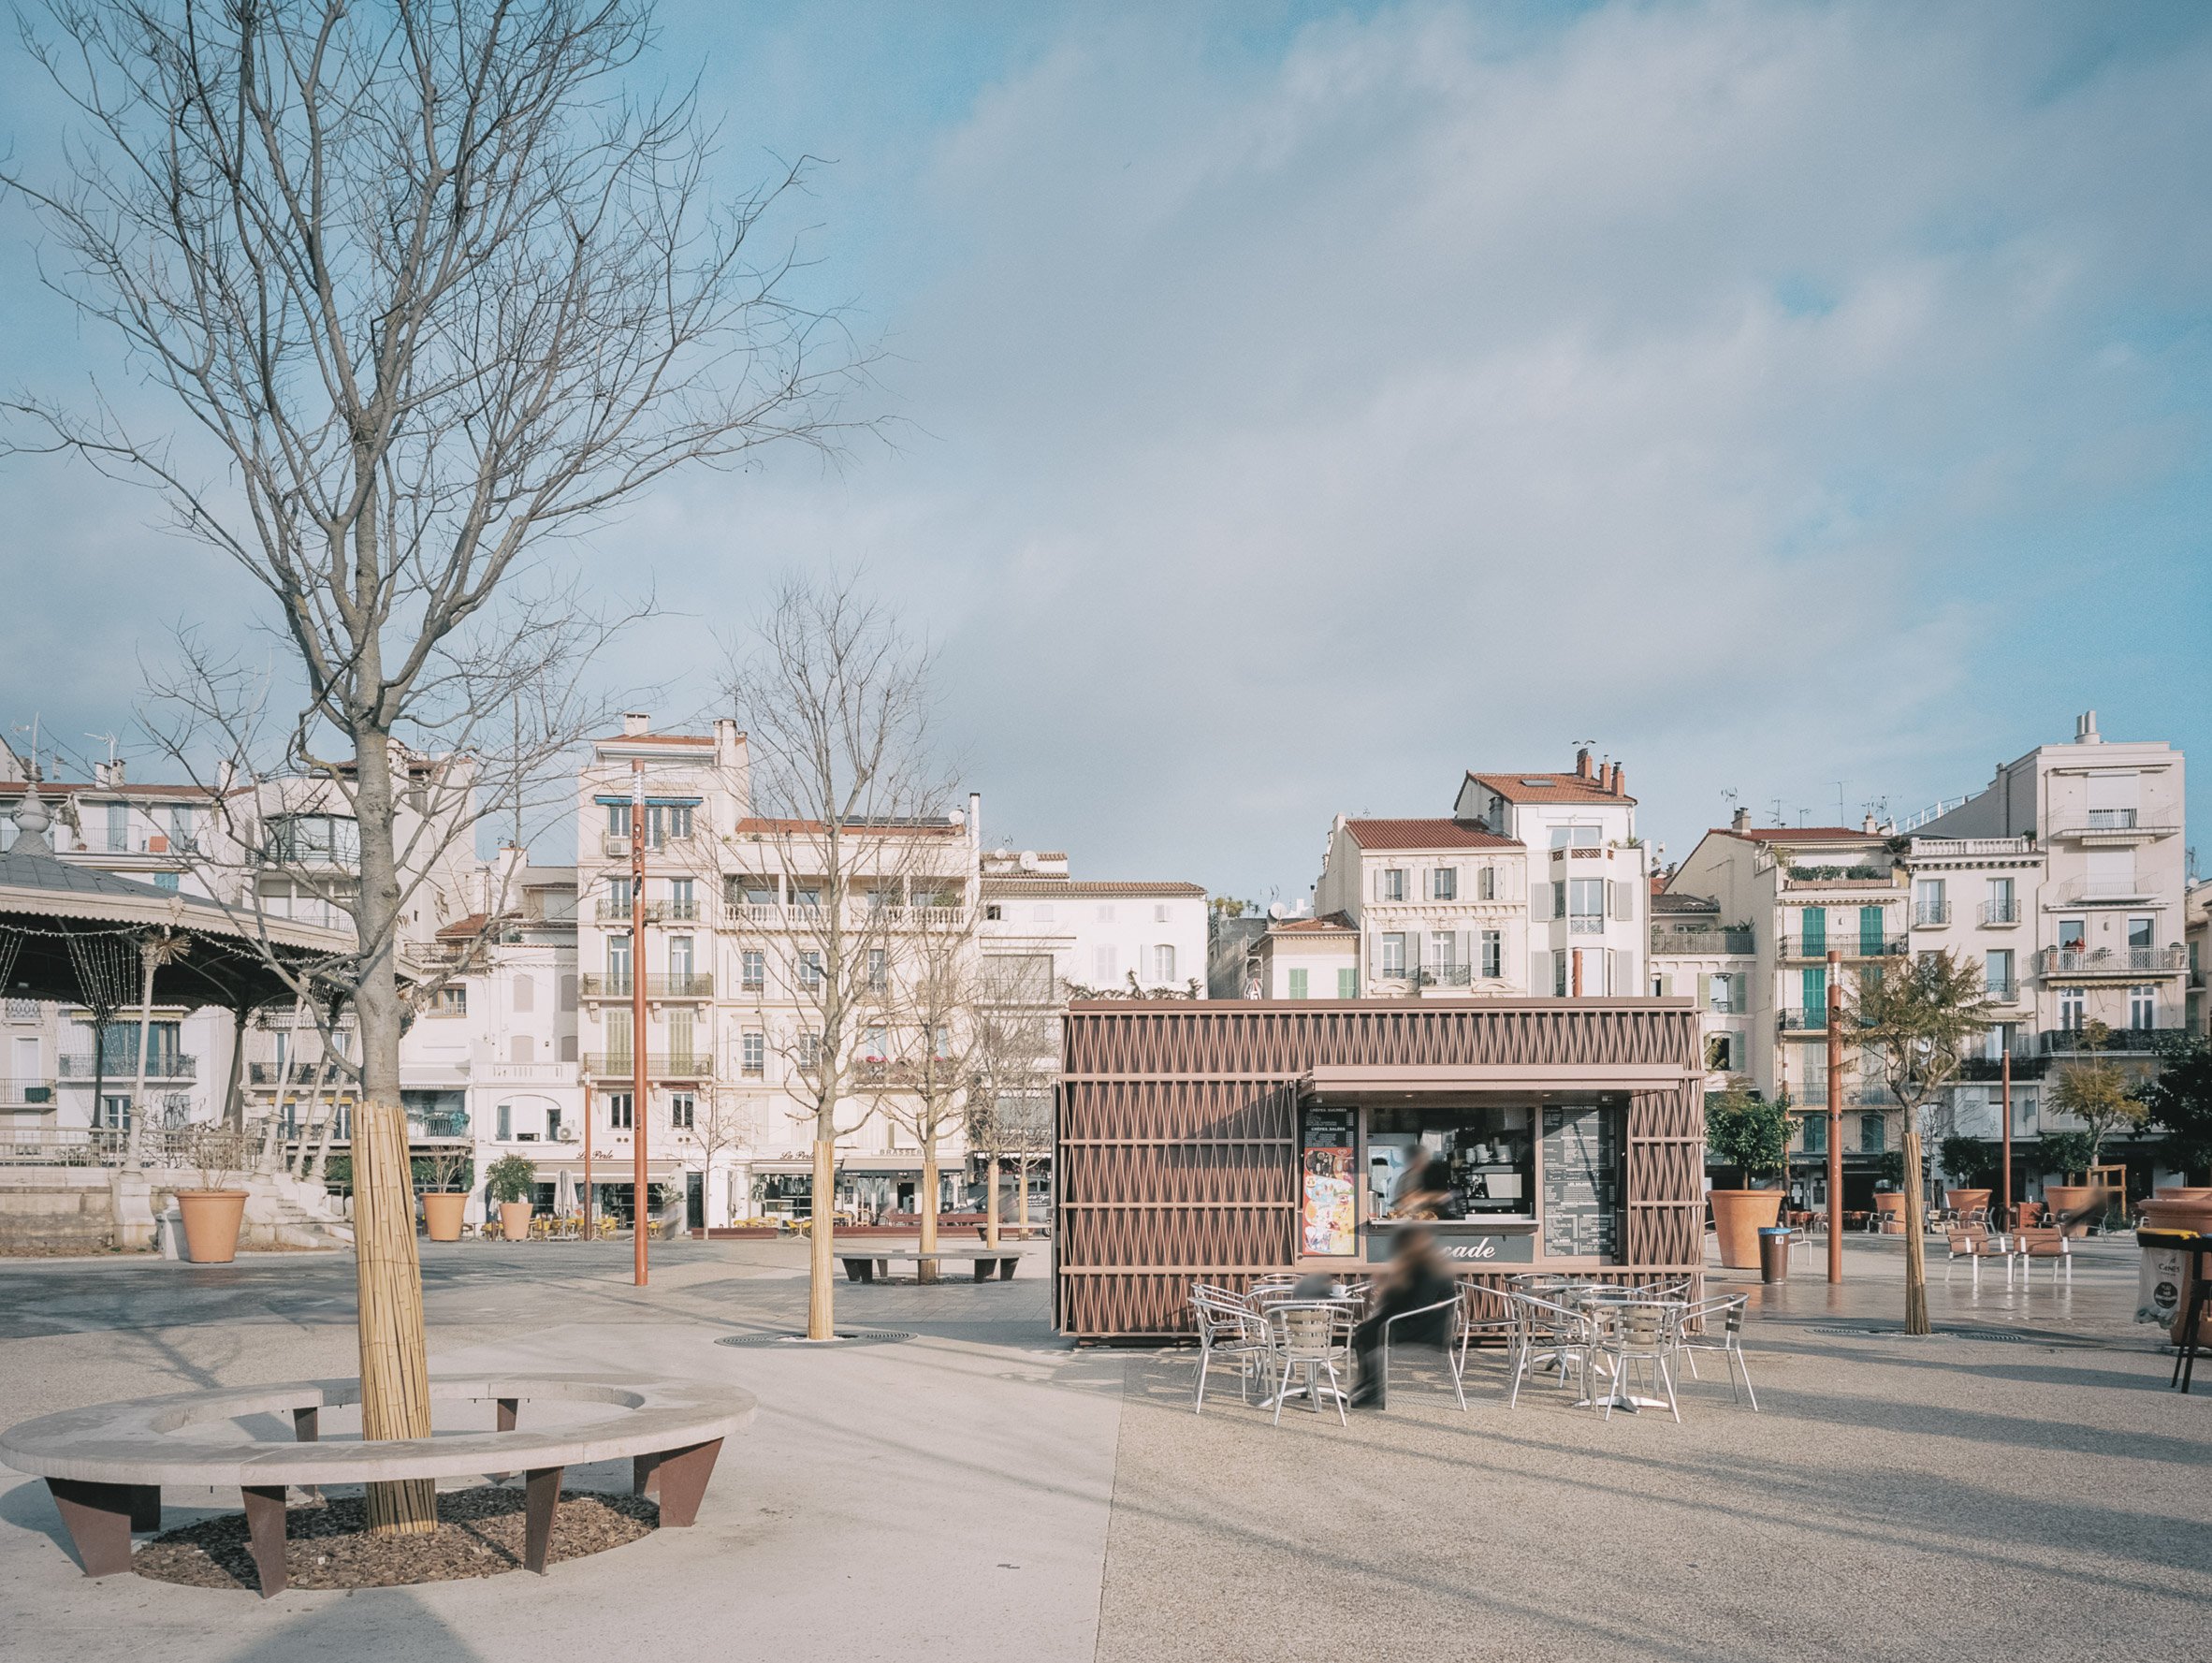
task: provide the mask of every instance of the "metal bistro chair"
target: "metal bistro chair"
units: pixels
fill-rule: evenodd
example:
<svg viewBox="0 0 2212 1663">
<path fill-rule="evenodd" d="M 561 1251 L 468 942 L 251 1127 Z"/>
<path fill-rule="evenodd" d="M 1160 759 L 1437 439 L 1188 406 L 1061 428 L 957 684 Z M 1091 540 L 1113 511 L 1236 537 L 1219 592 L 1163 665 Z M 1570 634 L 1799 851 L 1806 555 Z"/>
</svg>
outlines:
<svg viewBox="0 0 2212 1663">
<path fill-rule="evenodd" d="M 1341 1367 L 1348 1371 L 1351 1358 L 1352 1314 L 1341 1302 L 1293 1302 L 1272 1305 L 1265 1317 L 1271 1352 L 1270 1370 L 1280 1364 L 1273 1399 L 1273 1423 L 1279 1427 L 1283 1407 L 1291 1393 L 1293 1374 L 1302 1375 L 1302 1390 L 1317 1414 L 1323 1391 L 1334 1398 L 1342 1425 L 1346 1423 Z M 1320 1384 L 1325 1374 L 1329 1385 Z"/>
<path fill-rule="evenodd" d="M 1194 1413 L 1202 1413 L 1203 1396 L 1212 1363 L 1218 1357 L 1226 1363 L 1233 1362 L 1240 1372 L 1243 1401 L 1250 1404 L 1253 1381 L 1265 1374 L 1271 1348 L 1265 1324 L 1238 1296 L 1227 1290 L 1201 1285 L 1193 1288 L 1191 1300 L 1201 1349 L 1201 1365 L 1194 1404 Z"/>
<path fill-rule="evenodd" d="M 1381 1398 L 1387 1400 L 1393 1331 L 1400 1323 L 1446 1313 L 1447 1330 L 1441 1350 L 1462 1412 L 1466 1410 L 1463 1379 L 1468 1335 L 1463 1292 L 1456 1292 L 1449 1298 L 1391 1316 L 1383 1321 L 1378 1386 Z"/>
<path fill-rule="evenodd" d="M 1597 1307 L 1596 1351 L 1611 1365 L 1612 1388 L 1602 1400 L 1607 1421 L 1615 1408 L 1657 1407 L 1658 1399 L 1637 1399 L 1631 1390 L 1631 1379 L 1640 1366 L 1655 1391 L 1665 1390 L 1665 1403 L 1679 1424 L 1680 1415 L 1669 1365 L 1670 1358 L 1680 1348 L 1679 1327 L 1682 1306 L 1649 1301 L 1608 1302 Z"/>
<path fill-rule="evenodd" d="M 1693 1379 L 1699 1378 L 1695 1355 L 1701 1350 L 1724 1355 L 1736 1402 L 1748 1401 L 1753 1412 L 1759 1413 L 1741 1344 L 1741 1335 L 1748 1301 L 1747 1294 L 1738 1293 L 1710 1298 L 1685 1309 L 1678 1329 L 1681 1352 Z"/>
<path fill-rule="evenodd" d="M 1511 1368 L 1508 1407 L 1516 1407 L 1523 1376 L 1548 1363 L 1556 1366 L 1560 1384 L 1565 1384 L 1571 1365 L 1579 1383 L 1587 1384 L 1592 1348 L 1592 1324 L 1585 1313 L 1517 1290 L 1507 1295 L 1512 1309 Z"/>
<path fill-rule="evenodd" d="M 1956 1262 L 1963 1259 L 1970 1262 L 1972 1285 L 1978 1287 L 1980 1262 L 1986 1259 L 2000 1259 L 2003 1262 L 2008 1287 L 2014 1280 L 2014 1254 L 2002 1238 L 1992 1238 L 1986 1231 L 1977 1227 L 1947 1231 L 1946 1279 Z"/>
<path fill-rule="evenodd" d="M 2020 1259 L 2023 1276 L 2031 1280 L 2031 1260 L 2046 1257 L 2052 1261 L 2052 1278 L 2054 1286 L 2062 1268 L 2070 1285 L 2073 1274 L 2073 1255 L 2062 1227 L 2024 1228 L 2014 1233 L 2012 1239 L 2015 1251 Z"/>
</svg>

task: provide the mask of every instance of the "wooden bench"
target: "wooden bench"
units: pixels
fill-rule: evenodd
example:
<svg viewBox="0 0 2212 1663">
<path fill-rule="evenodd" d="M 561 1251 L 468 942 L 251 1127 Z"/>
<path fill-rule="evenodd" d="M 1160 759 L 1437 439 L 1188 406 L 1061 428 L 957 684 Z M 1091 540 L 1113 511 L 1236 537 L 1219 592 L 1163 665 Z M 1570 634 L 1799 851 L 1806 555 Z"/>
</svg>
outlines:
<svg viewBox="0 0 2212 1663">
<path fill-rule="evenodd" d="M 334 1379 L 182 1393 L 68 1410 L 20 1423 L 0 1436 L 0 1461 L 46 1481 L 87 1576 L 101 1577 L 130 1569 L 132 1532 L 158 1530 L 163 1486 L 240 1487 L 263 1597 L 284 1589 L 286 1488 L 481 1475 L 526 1474 L 525 1565 L 543 1574 L 564 1468 L 623 1457 L 633 1461 L 633 1494 L 659 1493 L 662 1524 L 692 1524 L 724 1437 L 749 1426 L 756 1410 L 752 1394 L 711 1382 L 622 1376 L 564 1375 L 432 1377 L 431 1402 L 482 1402 L 495 1406 L 496 1431 L 322 1444 L 318 1437 L 321 1411 L 359 1404 L 358 1380 Z M 294 1437 L 204 1444 L 170 1436 L 186 1427 L 257 1415 L 290 1415 Z M 529 1431 L 518 1429 L 522 1405 L 556 1402 L 604 1405 L 619 1412 L 605 1418 Z"/>
<path fill-rule="evenodd" d="M 922 1264 L 928 1263 L 933 1273 L 939 1261 L 960 1260 L 973 1262 L 975 1282 L 982 1283 L 990 1280 L 995 1268 L 1000 1280 L 1013 1280 L 1023 1249 L 1003 1247 L 941 1248 L 924 1253 L 919 1249 L 870 1250 L 864 1252 L 838 1252 L 850 1281 L 864 1283 L 888 1278 L 891 1263 L 915 1262 L 919 1279 Z"/>
</svg>

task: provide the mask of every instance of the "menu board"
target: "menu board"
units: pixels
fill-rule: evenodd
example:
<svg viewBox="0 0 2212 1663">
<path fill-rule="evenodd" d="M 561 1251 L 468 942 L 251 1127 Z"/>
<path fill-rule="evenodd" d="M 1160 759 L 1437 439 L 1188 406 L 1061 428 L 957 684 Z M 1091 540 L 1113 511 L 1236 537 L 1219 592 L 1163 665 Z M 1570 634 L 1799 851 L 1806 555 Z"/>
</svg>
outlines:
<svg viewBox="0 0 2212 1663">
<path fill-rule="evenodd" d="M 1356 1178 L 1353 1121 L 1349 1113 L 1310 1110 L 1305 1114 L 1301 1146 L 1302 1196 L 1301 1246 L 1304 1255 L 1352 1255 L 1356 1250 L 1354 1192 Z"/>
<path fill-rule="evenodd" d="M 1542 1112 L 1542 1232 L 1547 1257 L 1581 1257 L 1614 1262 L 1619 1258 L 1621 1115 L 1594 1108 L 1547 1107 Z"/>
</svg>

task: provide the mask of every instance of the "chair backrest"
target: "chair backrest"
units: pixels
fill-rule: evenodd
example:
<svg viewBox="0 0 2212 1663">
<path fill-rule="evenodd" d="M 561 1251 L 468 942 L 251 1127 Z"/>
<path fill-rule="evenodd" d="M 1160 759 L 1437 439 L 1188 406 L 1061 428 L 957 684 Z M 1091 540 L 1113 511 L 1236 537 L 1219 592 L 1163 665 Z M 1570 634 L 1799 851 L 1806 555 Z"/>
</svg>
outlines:
<svg viewBox="0 0 2212 1663">
<path fill-rule="evenodd" d="M 1740 1335 L 1748 1304 L 1748 1295 L 1739 1293 L 1711 1296 L 1685 1308 L 1681 1314 L 1683 1327 L 1697 1326 L 1710 1333 L 1717 1318 L 1724 1334 Z"/>
<path fill-rule="evenodd" d="M 1275 1303 L 1266 1313 L 1266 1323 L 1274 1344 L 1286 1355 L 1293 1358 L 1324 1355 L 1342 1349 L 1349 1340 L 1350 1316 L 1343 1305 L 1333 1302 L 1302 1301 Z"/>
<path fill-rule="evenodd" d="M 1666 1303 L 1638 1301 L 1614 1304 L 1605 1307 L 1620 1343 L 1638 1349 L 1653 1349 L 1665 1340 L 1674 1320 L 1681 1307 Z"/>
<path fill-rule="evenodd" d="M 1516 1320 L 1513 1296 L 1510 1292 L 1484 1284 L 1469 1282 L 1462 1290 L 1462 1321 L 1464 1329 L 1474 1331 L 1499 1331 L 1512 1326 Z"/>
</svg>

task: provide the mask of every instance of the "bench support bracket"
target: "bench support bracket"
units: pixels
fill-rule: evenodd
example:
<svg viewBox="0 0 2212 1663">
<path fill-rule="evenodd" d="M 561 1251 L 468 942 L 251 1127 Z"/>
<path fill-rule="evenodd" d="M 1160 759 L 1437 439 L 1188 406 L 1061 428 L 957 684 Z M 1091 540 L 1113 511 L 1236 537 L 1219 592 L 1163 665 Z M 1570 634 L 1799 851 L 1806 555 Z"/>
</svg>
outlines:
<svg viewBox="0 0 2212 1663">
<path fill-rule="evenodd" d="M 529 1570 L 542 1575 L 546 1573 L 549 1547 L 564 1468 L 558 1466 L 529 1470 L 527 1477 L 527 1495 L 525 1566 Z"/>
</svg>

